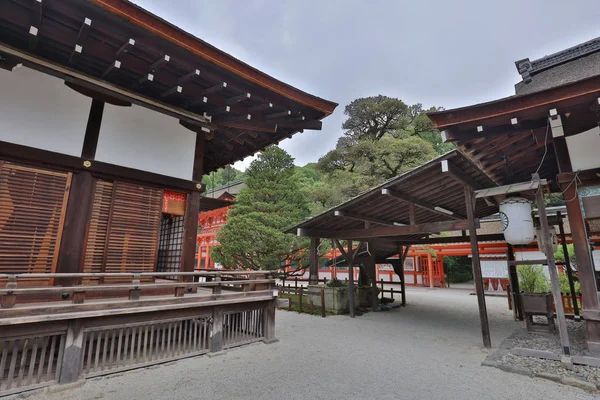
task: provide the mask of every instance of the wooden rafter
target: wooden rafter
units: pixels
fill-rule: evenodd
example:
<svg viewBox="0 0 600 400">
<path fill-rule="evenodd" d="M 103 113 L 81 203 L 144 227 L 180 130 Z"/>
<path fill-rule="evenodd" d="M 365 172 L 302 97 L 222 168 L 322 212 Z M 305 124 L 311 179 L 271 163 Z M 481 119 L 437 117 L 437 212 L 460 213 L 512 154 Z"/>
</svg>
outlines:
<svg viewBox="0 0 600 400">
<path fill-rule="evenodd" d="M 379 218 L 366 216 L 364 215 L 351 212 L 343 211 L 334 211 L 334 215 L 337 217 L 347 218 L 364 222 L 370 222 L 388 226 L 397 226 L 391 221 L 387 221 Z"/>
<path fill-rule="evenodd" d="M 464 220 L 465 218 L 462 214 L 457 212 L 453 210 L 446 210 L 449 212 L 443 212 L 444 208 L 433 205 L 425 201 L 406 194 L 400 193 L 395 191 L 391 189 L 382 189 L 381 194 L 394 198 L 406 203 L 412 203 L 416 206 L 434 213 L 445 216 L 449 218 Z"/>
<path fill-rule="evenodd" d="M 431 222 L 414 225 L 362 229 L 338 230 L 316 230 L 299 228 L 297 232 L 299 236 L 332 238 L 351 239 L 362 239 L 391 236 L 413 235 L 426 234 L 432 232 L 437 232 L 458 231 L 468 229 L 469 225 L 468 221 L 463 220 L 451 221 Z"/>
</svg>

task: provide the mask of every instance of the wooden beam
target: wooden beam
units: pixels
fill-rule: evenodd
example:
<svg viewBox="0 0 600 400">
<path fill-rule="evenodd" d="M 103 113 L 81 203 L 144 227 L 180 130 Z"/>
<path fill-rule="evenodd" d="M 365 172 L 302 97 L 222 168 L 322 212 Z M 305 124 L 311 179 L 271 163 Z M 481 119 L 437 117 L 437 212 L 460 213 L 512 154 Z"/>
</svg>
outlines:
<svg viewBox="0 0 600 400">
<path fill-rule="evenodd" d="M 156 73 L 162 69 L 170 60 L 170 56 L 166 54 L 164 54 L 150 66 L 149 71 L 151 73 Z"/>
<path fill-rule="evenodd" d="M 32 0 L 32 24 L 36 26 L 40 26 L 42 22 L 42 0 Z"/>
<path fill-rule="evenodd" d="M 483 343 L 486 348 L 491 348 L 491 341 L 488 318 L 481 268 L 477 238 L 477 233 L 478 223 L 474 216 L 474 194 L 472 188 L 465 186 L 464 191 L 465 203 L 468 219 L 468 226 L 471 246 L 473 275 L 474 277 L 480 317 L 480 321 Z"/>
<path fill-rule="evenodd" d="M 225 100 L 224 104 L 228 105 L 232 105 L 249 99 L 251 98 L 251 94 L 249 93 L 245 93 L 237 96 L 232 97 Z"/>
<path fill-rule="evenodd" d="M 101 78 L 103 78 L 103 79 L 115 69 L 120 69 L 121 65 L 121 61 L 117 60 L 115 60 L 105 71 L 101 74 Z"/>
<path fill-rule="evenodd" d="M 213 120 L 213 124 L 218 126 L 248 130 L 258 131 L 262 132 L 275 133 L 277 132 L 277 125 L 263 122 L 249 121 L 237 121 L 225 118 L 223 119 Z"/>
<path fill-rule="evenodd" d="M 435 238 L 410 239 L 408 240 L 398 240 L 394 243 L 405 245 L 410 244 L 418 245 L 417 244 L 429 245 L 436 244 L 468 243 L 471 237 L 464 235 L 466 236 L 433 237 Z M 488 234 L 486 235 L 477 235 L 478 242 L 483 242 L 504 241 L 504 234 Z"/>
<path fill-rule="evenodd" d="M 205 146 L 205 134 L 202 130 L 196 133 L 196 136 L 194 158 L 192 177 L 192 180 L 200 183 L 202 180 L 204 162 Z"/>
<path fill-rule="evenodd" d="M 459 231 L 464 229 L 468 229 L 469 225 L 468 221 L 462 220 L 452 221 L 432 222 L 414 225 L 362 229 L 340 230 L 314 230 L 299 228 L 297 232 L 298 236 L 335 238 L 344 239 L 353 239 L 357 238 L 362 239 L 390 236 L 417 235 L 432 232 L 436 232 Z M 475 221 L 479 226 L 479 220 Z"/>
<path fill-rule="evenodd" d="M 309 284 L 315 285 L 318 284 L 319 275 L 318 274 L 319 268 L 318 247 L 320 243 L 320 238 L 312 237 L 310 244 L 310 256 L 309 279 Z"/>
<path fill-rule="evenodd" d="M 452 163 L 448 160 L 442 160 L 441 165 L 442 173 L 451 177 L 458 182 L 464 185 L 468 185 L 475 190 L 482 189 L 482 185 L 462 171 Z"/>
<path fill-rule="evenodd" d="M 457 212 L 433 205 L 425 201 L 409 195 L 397 192 L 391 189 L 382 189 L 381 194 L 394 198 L 407 203 L 412 203 L 416 206 L 434 213 L 445 216 L 449 218 L 460 220 L 466 219 L 466 217 Z"/>
<path fill-rule="evenodd" d="M 68 63 L 70 65 L 76 62 L 77 60 L 81 55 L 83 51 L 83 46 L 76 43 L 71 53 Z"/>
<path fill-rule="evenodd" d="M 83 44 L 87 38 L 88 35 L 91 28 L 92 22 L 92 20 L 86 17 L 83 22 L 81 27 L 78 33 L 78 38 L 77 36 L 76 44 L 79 44 L 83 46 Z"/>
<path fill-rule="evenodd" d="M 15 49 L 4 44 L 0 44 L 0 52 L 19 58 L 25 66 L 56 77 L 69 81 L 77 83 L 83 86 L 91 87 L 100 92 L 107 92 L 114 96 L 123 100 L 135 103 L 170 116 L 192 122 L 207 122 L 206 118 L 195 113 L 157 101 L 153 99 L 129 90 L 123 89 L 117 86 L 96 78 L 45 60 L 41 58 L 22 51 Z"/>
<path fill-rule="evenodd" d="M 154 75 L 151 73 L 147 73 L 139 79 L 137 83 L 139 87 L 140 86 L 147 82 L 152 82 L 154 79 Z"/>
<path fill-rule="evenodd" d="M 178 85 L 182 85 L 189 82 L 189 81 L 193 81 L 195 79 L 200 76 L 200 69 L 196 69 L 181 77 L 177 80 Z"/>
<path fill-rule="evenodd" d="M 135 40 L 131 38 L 128 41 L 122 45 L 117 51 L 115 55 L 115 60 L 117 60 L 123 55 L 129 52 L 129 51 L 135 44 Z"/>
<path fill-rule="evenodd" d="M 391 221 L 387 221 L 380 219 L 350 212 L 344 211 L 334 211 L 334 216 L 339 217 L 347 218 L 364 222 L 370 222 L 388 226 L 397 226 Z"/>
<path fill-rule="evenodd" d="M 209 94 L 215 93 L 227 87 L 227 82 L 223 82 L 218 84 L 202 90 L 200 93 L 201 95 L 205 96 Z"/>
<path fill-rule="evenodd" d="M 29 31 L 29 49 L 33 51 L 34 50 L 36 49 L 38 42 L 38 36 L 39 30 L 38 28 L 34 26 L 30 26 Z"/>
<path fill-rule="evenodd" d="M 101 124 L 104 107 L 105 102 L 96 99 L 92 99 L 88 120 L 85 134 L 82 149 L 81 158 L 89 160 L 94 160 L 95 158 Z"/>
<path fill-rule="evenodd" d="M 410 225 L 414 225 L 417 224 L 416 217 L 415 207 L 414 203 L 410 202 L 408 202 L 409 220 Z"/>
<path fill-rule="evenodd" d="M 272 103 L 265 103 L 258 105 L 249 107 L 248 110 L 249 113 L 257 112 L 261 111 L 265 111 L 270 109 L 274 106 L 273 105 Z"/>
<path fill-rule="evenodd" d="M 163 98 L 167 97 L 173 94 L 181 94 L 183 91 L 183 87 L 179 85 L 177 85 L 161 93 L 160 97 Z"/>
<path fill-rule="evenodd" d="M 286 111 L 270 114 L 266 115 L 265 118 L 268 119 L 274 119 L 286 117 L 290 117 L 291 115 L 291 110 L 286 110 Z"/>
<path fill-rule="evenodd" d="M 279 128 L 299 130 L 322 130 L 322 121 L 314 120 L 293 120 L 289 119 L 287 120 L 270 120 L 269 122 L 277 124 Z"/>
</svg>

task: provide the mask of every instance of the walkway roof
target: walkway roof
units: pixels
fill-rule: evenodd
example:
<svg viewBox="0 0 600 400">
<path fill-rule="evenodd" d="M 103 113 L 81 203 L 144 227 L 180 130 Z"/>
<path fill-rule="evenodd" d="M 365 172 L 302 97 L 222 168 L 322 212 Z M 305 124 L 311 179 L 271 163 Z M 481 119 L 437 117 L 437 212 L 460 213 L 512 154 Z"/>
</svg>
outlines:
<svg viewBox="0 0 600 400">
<path fill-rule="evenodd" d="M 378 239 L 378 257 L 382 259 L 397 252 L 397 244 L 408 244 L 412 241 L 419 241 L 429 234 L 447 231 L 466 230 L 465 184 L 476 190 L 496 186 L 493 182 L 483 171 L 470 161 L 458 150 L 453 150 L 422 165 L 387 181 L 351 199 L 289 229 L 288 232 L 311 237 L 368 240 Z M 497 207 L 481 199 L 476 200 L 475 217 L 480 218 L 497 213 Z M 425 227 L 431 231 L 422 232 Z M 414 209 L 413 218 L 410 210 Z"/>
</svg>

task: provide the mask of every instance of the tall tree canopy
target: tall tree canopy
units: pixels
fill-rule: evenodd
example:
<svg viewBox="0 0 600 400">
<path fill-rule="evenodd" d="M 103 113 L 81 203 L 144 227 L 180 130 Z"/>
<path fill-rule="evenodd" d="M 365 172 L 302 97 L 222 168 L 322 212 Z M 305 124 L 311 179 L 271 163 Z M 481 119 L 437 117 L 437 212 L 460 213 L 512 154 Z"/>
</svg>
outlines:
<svg viewBox="0 0 600 400">
<path fill-rule="evenodd" d="M 279 147 L 271 146 L 260 154 L 251 164 L 246 172 L 246 186 L 236 198 L 236 204 L 229 214 L 227 223 L 219 232 L 217 239 L 220 245 L 210 249 L 213 259 L 227 267 L 234 267 L 257 270 L 262 269 L 270 270 L 280 268 L 283 261 L 289 258 L 294 264 L 304 267 L 308 265 L 307 239 L 284 233 L 283 230 L 301 221 L 309 215 L 309 207 L 306 198 L 301 192 L 292 157 Z"/>
<path fill-rule="evenodd" d="M 317 167 L 324 175 L 322 185 L 314 185 L 309 195 L 310 200 L 319 202 L 320 208 L 327 208 L 356 195 L 366 189 L 418 166 L 434 157 L 451 149 L 452 145 L 442 143 L 438 131 L 426 115 L 421 104 L 407 105 L 400 99 L 380 95 L 373 97 L 356 99 L 345 108 L 345 114 L 349 117 L 343 124 L 344 134 L 339 139 L 335 148 L 318 160 Z M 438 110 L 434 108 L 426 111 Z"/>
</svg>

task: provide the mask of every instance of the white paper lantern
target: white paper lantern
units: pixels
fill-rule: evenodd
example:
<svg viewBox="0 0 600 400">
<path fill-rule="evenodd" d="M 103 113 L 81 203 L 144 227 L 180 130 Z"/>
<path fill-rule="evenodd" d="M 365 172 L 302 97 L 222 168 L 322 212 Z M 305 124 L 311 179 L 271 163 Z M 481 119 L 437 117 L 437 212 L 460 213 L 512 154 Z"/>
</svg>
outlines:
<svg viewBox="0 0 600 400">
<path fill-rule="evenodd" d="M 529 244 L 534 240 L 535 232 L 530 202 L 524 198 L 516 197 L 505 199 L 500 205 L 500 215 L 503 226 L 504 236 L 507 243 L 514 245 L 518 245 Z"/>
</svg>

